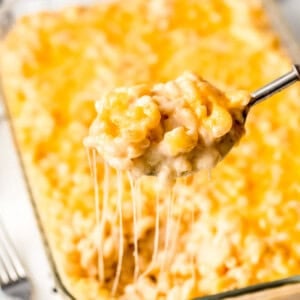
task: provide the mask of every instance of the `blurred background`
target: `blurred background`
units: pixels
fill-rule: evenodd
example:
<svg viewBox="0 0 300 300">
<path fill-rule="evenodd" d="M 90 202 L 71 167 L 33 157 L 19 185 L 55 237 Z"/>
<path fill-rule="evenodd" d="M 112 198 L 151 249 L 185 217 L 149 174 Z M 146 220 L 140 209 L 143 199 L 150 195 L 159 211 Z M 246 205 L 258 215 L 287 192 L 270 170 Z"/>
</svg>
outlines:
<svg viewBox="0 0 300 300">
<path fill-rule="evenodd" d="M 277 1 L 281 7 L 282 14 L 283 14 L 287 21 L 290 28 L 290 29 L 299 42 L 300 44 L 300 1 L 298 0 L 277 0 Z M 300 62 L 300 57 L 299 60 Z"/>
<path fill-rule="evenodd" d="M 56 299 L 53 290 L 54 285 L 51 279 L 49 269 L 33 216 L 25 186 L 21 176 L 21 170 L 14 150 L 7 119 L 0 101 L 0 214 L 19 253 L 33 283 L 34 287 L 34 300 L 49 300 Z M 283 15 L 292 34 L 298 42 L 300 48 L 300 0 L 277 0 Z M 23 1 L 22 9 L 26 12 L 26 0 Z M 298 60 L 296 57 L 297 63 L 300 63 L 300 56 Z M 55 1 L 49 0 L 50 5 Z M 0 299 L 4 299 L 2 295 L 0 294 Z M 2 1 L 0 0 L 0 7 Z"/>
</svg>

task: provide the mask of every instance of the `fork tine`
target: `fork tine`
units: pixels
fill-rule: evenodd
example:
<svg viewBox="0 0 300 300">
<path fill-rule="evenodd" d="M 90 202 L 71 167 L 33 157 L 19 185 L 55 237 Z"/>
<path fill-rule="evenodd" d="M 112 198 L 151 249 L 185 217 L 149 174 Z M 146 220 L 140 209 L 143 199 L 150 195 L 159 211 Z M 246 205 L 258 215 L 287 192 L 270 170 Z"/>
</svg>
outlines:
<svg viewBox="0 0 300 300">
<path fill-rule="evenodd" d="M 2 263 L 7 271 L 8 272 L 8 276 L 14 281 L 25 277 L 25 271 L 20 262 L 20 261 L 17 256 L 16 251 L 12 245 L 7 234 L 6 234 L 5 230 L 3 226 L 0 221 L 0 244 L 1 246 L 0 251 L 2 255 Z"/>
<path fill-rule="evenodd" d="M 4 269 L 5 269 L 9 278 L 9 280 L 16 281 L 17 279 L 17 275 L 13 265 L 12 261 L 6 248 L 6 245 L 4 245 L 3 238 L 0 233 L 0 254 L 2 262 L 2 265 L 4 265 Z"/>
<path fill-rule="evenodd" d="M 2 257 L 1 252 L 0 255 L 0 286 L 3 285 L 4 285 L 8 284 L 9 280 L 9 279 L 6 268 L 5 268 Z"/>
</svg>

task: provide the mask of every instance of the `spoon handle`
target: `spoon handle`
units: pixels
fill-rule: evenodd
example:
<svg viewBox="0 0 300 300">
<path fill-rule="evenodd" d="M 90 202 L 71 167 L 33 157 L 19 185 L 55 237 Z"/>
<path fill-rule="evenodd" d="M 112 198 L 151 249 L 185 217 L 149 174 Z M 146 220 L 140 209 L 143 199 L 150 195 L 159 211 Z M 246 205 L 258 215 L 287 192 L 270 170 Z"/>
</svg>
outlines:
<svg viewBox="0 0 300 300">
<path fill-rule="evenodd" d="M 268 97 L 274 94 L 279 92 L 293 83 L 300 80 L 300 65 L 293 65 L 293 67 L 291 71 L 271 82 L 266 85 L 255 91 L 251 94 L 251 99 L 248 105 L 250 107 L 258 103 L 259 103 Z"/>
</svg>

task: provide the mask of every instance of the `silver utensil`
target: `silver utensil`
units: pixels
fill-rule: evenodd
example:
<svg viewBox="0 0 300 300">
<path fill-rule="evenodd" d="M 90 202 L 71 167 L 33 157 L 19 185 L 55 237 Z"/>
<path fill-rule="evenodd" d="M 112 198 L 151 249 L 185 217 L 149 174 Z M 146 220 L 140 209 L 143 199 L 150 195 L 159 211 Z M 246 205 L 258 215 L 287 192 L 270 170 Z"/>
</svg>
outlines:
<svg viewBox="0 0 300 300">
<path fill-rule="evenodd" d="M 31 286 L 29 280 L 23 267 L 17 255 L 16 251 L 9 238 L 5 230 L 3 225 L 0 220 L 0 286 L 3 291 L 6 295 L 14 298 L 15 299 L 26 300 L 30 300 L 31 290 Z"/>
<path fill-rule="evenodd" d="M 300 65 L 293 65 L 293 67 L 291 71 L 271 82 L 266 85 L 255 91 L 251 94 L 251 99 L 246 108 L 246 113 L 248 113 L 249 109 L 253 106 L 257 104 L 276 93 L 280 92 L 282 90 L 295 82 L 300 80 Z"/>
<path fill-rule="evenodd" d="M 242 112 L 242 118 L 240 119 L 234 120 L 235 123 L 232 130 L 221 138 L 219 142 L 219 151 L 223 158 L 225 157 L 242 136 L 244 132 L 243 129 L 249 112 L 252 107 L 257 104 L 261 102 L 274 94 L 279 92 L 294 83 L 300 80 L 300 65 L 294 64 L 291 71 L 253 92 L 250 96 L 250 100 L 248 104 L 244 108 Z"/>
</svg>

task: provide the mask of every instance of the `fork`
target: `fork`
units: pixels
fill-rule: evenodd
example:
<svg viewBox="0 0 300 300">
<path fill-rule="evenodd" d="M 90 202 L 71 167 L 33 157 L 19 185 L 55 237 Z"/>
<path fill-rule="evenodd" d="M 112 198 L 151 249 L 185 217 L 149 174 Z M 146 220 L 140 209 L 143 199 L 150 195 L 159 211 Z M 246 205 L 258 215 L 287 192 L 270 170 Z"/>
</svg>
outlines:
<svg viewBox="0 0 300 300">
<path fill-rule="evenodd" d="M 0 219 L 0 286 L 3 291 L 6 295 L 14 298 L 15 299 L 26 300 L 30 300 L 31 290 L 31 286 L 29 280 L 23 267 L 17 255 L 16 251 L 11 242 L 5 230 L 3 225 Z"/>
</svg>

